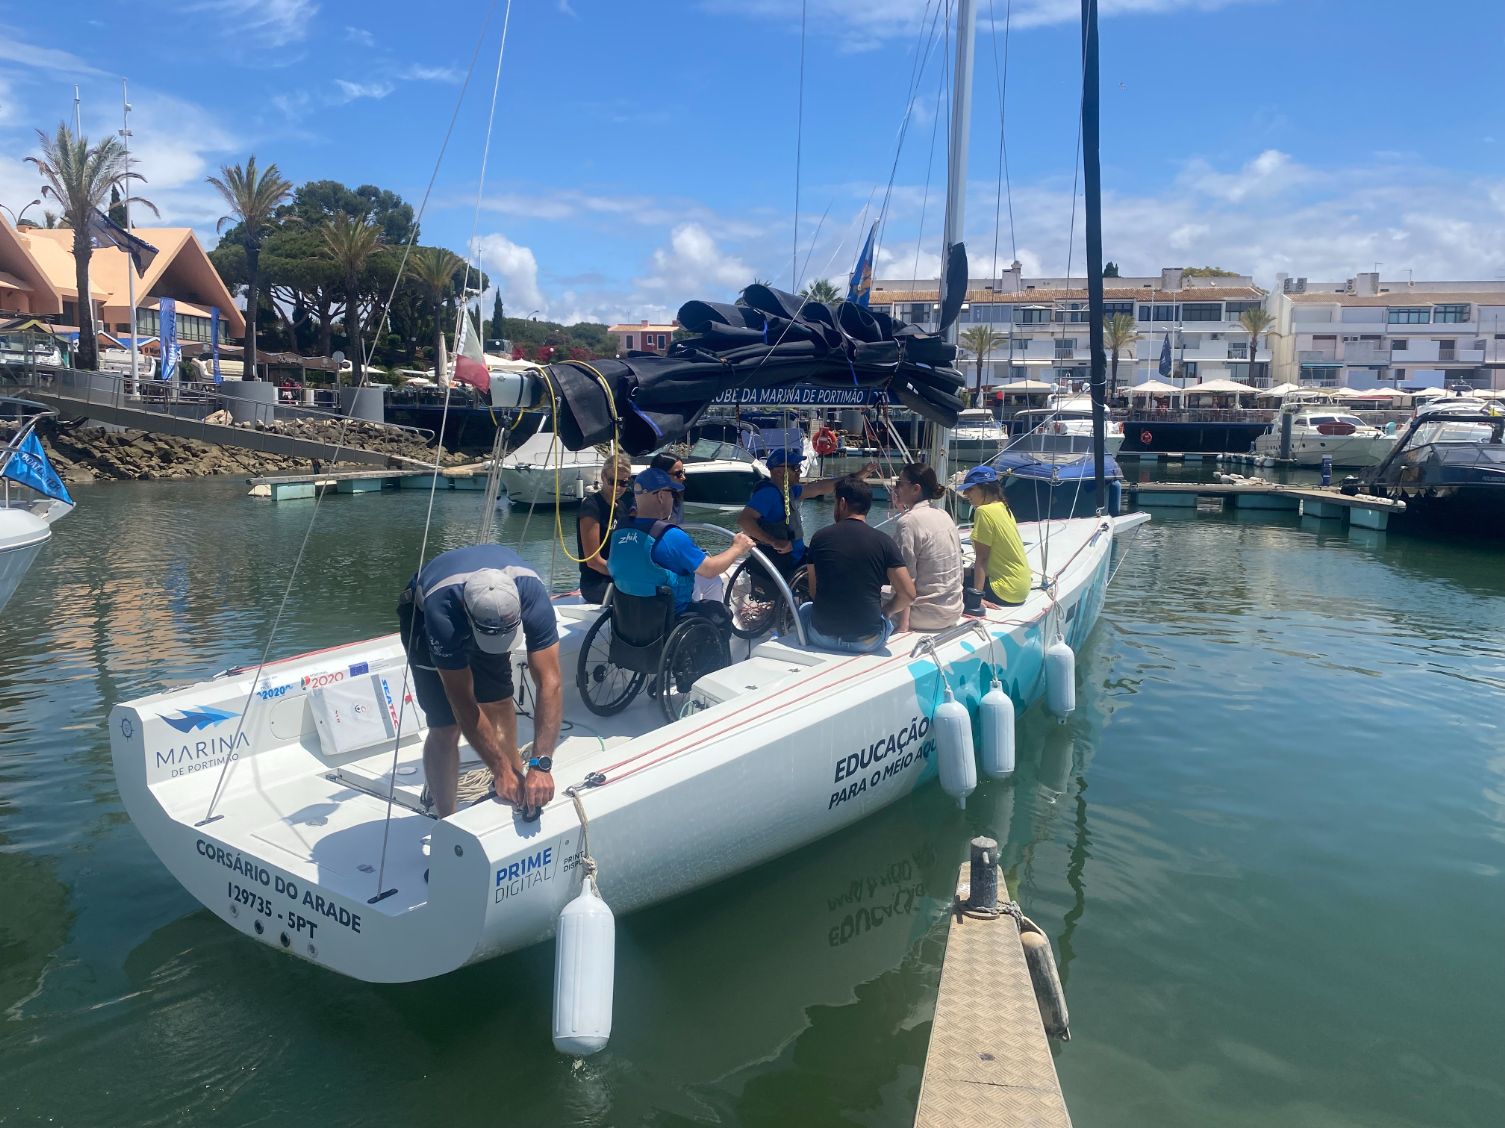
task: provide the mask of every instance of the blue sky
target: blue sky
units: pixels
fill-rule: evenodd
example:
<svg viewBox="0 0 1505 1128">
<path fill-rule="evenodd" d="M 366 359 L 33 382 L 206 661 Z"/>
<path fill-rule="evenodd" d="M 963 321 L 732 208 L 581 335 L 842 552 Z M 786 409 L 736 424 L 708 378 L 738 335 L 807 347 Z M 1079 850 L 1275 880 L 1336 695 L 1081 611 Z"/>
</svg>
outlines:
<svg viewBox="0 0 1505 1128">
<path fill-rule="evenodd" d="M 793 243 L 801 0 L 516 0 L 511 13 L 491 160 L 475 220 L 479 168 L 503 5 L 479 0 L 424 6 L 380 0 L 73 0 L 65 23 L 36 19 L 36 5 L 0 4 L 0 202 L 18 210 L 36 195 L 36 177 L 21 159 L 35 148 L 35 132 L 71 114 L 74 82 L 81 88 L 85 133 L 119 128 L 121 74 L 130 79 L 135 153 L 165 223 L 195 225 L 211 246 L 220 207 L 204 176 L 253 152 L 292 178 L 378 183 L 419 204 L 483 26 L 485 38 L 423 221 L 424 241 L 479 250 L 513 312 L 572 320 L 664 317 L 689 297 L 727 298 L 754 276 L 789 284 Z M 1250 272 L 1269 286 L 1278 270 L 1334 280 L 1379 263 L 1386 277 L 1505 278 L 1505 133 L 1498 76 L 1505 17 L 1500 0 L 1459 0 L 1447 6 L 1353 0 L 1102 0 L 1105 251 L 1129 273 L 1208 263 Z M 1077 0 L 981 0 L 966 230 L 976 274 L 1016 253 L 1031 274 L 1081 269 L 1081 218 L 1071 225 L 1077 89 Z M 890 172 L 928 0 L 806 0 L 804 128 L 800 167 L 800 276 L 845 276 Z M 934 276 L 940 234 L 945 105 L 936 131 L 940 72 L 933 58 L 919 81 L 884 232 L 880 274 Z M 1014 222 L 997 224 L 999 113 L 996 70 L 1008 13 L 1007 139 Z"/>
</svg>

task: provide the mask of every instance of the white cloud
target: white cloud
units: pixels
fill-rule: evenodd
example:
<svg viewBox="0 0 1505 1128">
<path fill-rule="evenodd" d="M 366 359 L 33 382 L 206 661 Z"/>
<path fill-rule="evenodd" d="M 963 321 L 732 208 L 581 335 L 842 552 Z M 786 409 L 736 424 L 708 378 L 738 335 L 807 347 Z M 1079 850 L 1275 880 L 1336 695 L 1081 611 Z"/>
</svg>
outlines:
<svg viewBox="0 0 1505 1128">
<path fill-rule="evenodd" d="M 577 19 L 579 18 L 569 0 L 557 0 L 557 8 L 560 13 L 569 17 Z"/>
<path fill-rule="evenodd" d="M 93 76 L 105 73 L 72 53 L 58 49 L 44 47 L 25 41 L 12 28 L 0 27 L 0 60 L 22 68 L 34 68 L 71 76 Z"/>
<path fill-rule="evenodd" d="M 363 47 L 370 48 L 375 46 L 375 37 L 372 32 L 366 29 L 347 25 L 344 29 L 344 35 L 346 40 Z"/>
<path fill-rule="evenodd" d="M 198 0 L 185 10 L 207 13 L 221 23 L 224 34 L 247 38 L 263 46 L 278 47 L 301 41 L 309 36 L 319 5 L 313 0 Z"/>
<path fill-rule="evenodd" d="M 336 78 L 335 83 L 338 91 L 333 100 L 339 105 L 361 99 L 381 100 L 391 94 L 396 87 L 393 83 L 381 80 L 365 83 L 356 82 Z"/>
<path fill-rule="evenodd" d="M 679 225 L 670 232 L 669 246 L 655 249 L 651 258 L 652 274 L 637 281 L 641 288 L 650 292 L 671 293 L 677 298 L 735 293 L 753 281 L 755 270 L 735 256 L 724 253 L 706 229 L 699 224 L 691 222 Z"/>
<path fill-rule="evenodd" d="M 460 70 L 452 66 L 427 66 L 415 64 L 409 67 L 403 72 L 401 77 L 408 80 L 437 82 L 451 84 L 459 84 L 464 77 Z"/>
<path fill-rule="evenodd" d="M 1219 172 L 1204 160 L 1197 158 L 1187 162 L 1179 181 L 1189 189 L 1231 203 L 1238 203 L 1255 197 L 1267 197 L 1289 191 L 1319 179 L 1314 171 L 1298 164 L 1287 154 L 1275 149 L 1267 149 L 1256 156 L 1239 169 L 1229 173 Z"/>
<path fill-rule="evenodd" d="M 503 297 L 510 316 L 525 317 L 536 308 L 549 315 L 548 305 L 539 287 L 537 259 L 531 249 L 513 242 L 500 232 L 477 237 L 472 247 L 472 253 L 479 255 L 482 269 L 494 280 L 501 280 Z"/>
</svg>

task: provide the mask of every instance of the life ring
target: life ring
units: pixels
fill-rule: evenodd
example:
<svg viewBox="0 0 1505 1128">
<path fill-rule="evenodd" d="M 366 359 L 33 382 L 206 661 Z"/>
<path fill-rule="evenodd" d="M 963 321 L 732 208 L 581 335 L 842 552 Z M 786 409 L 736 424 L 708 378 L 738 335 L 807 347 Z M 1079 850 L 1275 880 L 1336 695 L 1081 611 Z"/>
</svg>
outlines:
<svg viewBox="0 0 1505 1128">
<path fill-rule="evenodd" d="M 828 456 L 836 453 L 839 448 L 839 443 L 837 435 L 827 427 L 822 427 L 813 438 L 813 446 L 816 453 L 821 456 Z"/>
<path fill-rule="evenodd" d="M 1153 440 L 1153 434 L 1148 430 L 1142 430 L 1139 437 L 1141 444 L 1148 446 Z"/>
</svg>

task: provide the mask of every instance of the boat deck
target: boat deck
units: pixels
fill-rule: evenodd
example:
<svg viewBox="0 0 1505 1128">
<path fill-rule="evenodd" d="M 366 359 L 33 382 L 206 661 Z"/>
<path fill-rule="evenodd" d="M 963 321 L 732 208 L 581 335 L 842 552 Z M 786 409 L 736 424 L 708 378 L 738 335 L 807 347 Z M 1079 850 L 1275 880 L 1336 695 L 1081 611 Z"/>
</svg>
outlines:
<svg viewBox="0 0 1505 1128">
<path fill-rule="evenodd" d="M 989 920 L 952 913 L 940 985 L 915 1122 L 916 1128 L 967 1128 L 974 1125 L 1070 1128 L 1070 1121 L 1014 917 L 1004 914 Z M 969 879 L 969 866 L 962 866 L 960 882 L 964 888 Z M 1000 873 L 1000 898 L 1010 896 Z"/>
</svg>

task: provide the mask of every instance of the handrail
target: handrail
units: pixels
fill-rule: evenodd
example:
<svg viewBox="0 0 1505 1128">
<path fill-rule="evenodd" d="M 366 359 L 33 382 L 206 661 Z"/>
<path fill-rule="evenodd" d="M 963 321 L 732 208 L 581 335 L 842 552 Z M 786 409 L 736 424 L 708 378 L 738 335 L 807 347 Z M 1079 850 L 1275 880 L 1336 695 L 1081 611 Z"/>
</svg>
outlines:
<svg viewBox="0 0 1505 1128">
<path fill-rule="evenodd" d="M 978 633 L 991 648 L 995 643 L 984 621 L 976 619 L 969 619 L 957 624 L 950 628 L 924 637 L 912 648 L 910 658 L 917 658 L 926 650 L 932 651 L 932 658 L 938 662 L 933 652 L 934 648 L 974 632 Z"/>
<path fill-rule="evenodd" d="M 0 474 L 25 440 L 35 429 L 40 420 L 58 415 L 56 411 L 36 402 L 16 397 L 0 396 L 0 405 L 20 405 L 34 409 L 29 415 L 23 417 L 18 412 L 15 418 L 20 425 L 17 431 L 0 450 Z M 9 479 L 5 484 L 7 502 L 9 497 Z"/>
<path fill-rule="evenodd" d="M 755 544 L 749 552 L 762 563 L 766 571 L 774 580 L 791 611 L 796 636 L 801 647 L 809 647 L 799 610 L 791 590 L 781 574 Z M 735 540 L 736 533 L 723 527 L 704 523 L 695 523 L 682 526 L 684 528 L 716 533 L 723 535 L 729 540 Z"/>
<path fill-rule="evenodd" d="M 165 382 L 131 377 L 113 372 L 55 369 L 29 369 L 24 380 L 10 383 L 50 391 L 62 398 L 77 399 L 84 403 L 106 405 L 119 409 L 135 409 L 172 417 L 193 419 L 207 426 L 204 415 L 198 415 L 199 408 L 228 409 L 228 401 L 252 403 L 259 408 L 270 409 L 274 422 L 281 411 L 286 422 L 304 419 L 315 422 L 371 422 L 384 429 L 415 437 L 427 444 L 435 439 L 433 430 L 382 421 L 364 420 L 338 412 L 324 412 L 314 408 L 270 402 L 251 401 L 248 397 L 228 394 L 223 390 L 209 391 L 197 382 L 180 385 L 173 381 Z M 135 394 L 127 390 L 128 384 L 172 394 L 172 398 Z M 179 406 L 188 407 L 189 411 L 181 413 L 172 409 Z"/>
</svg>

